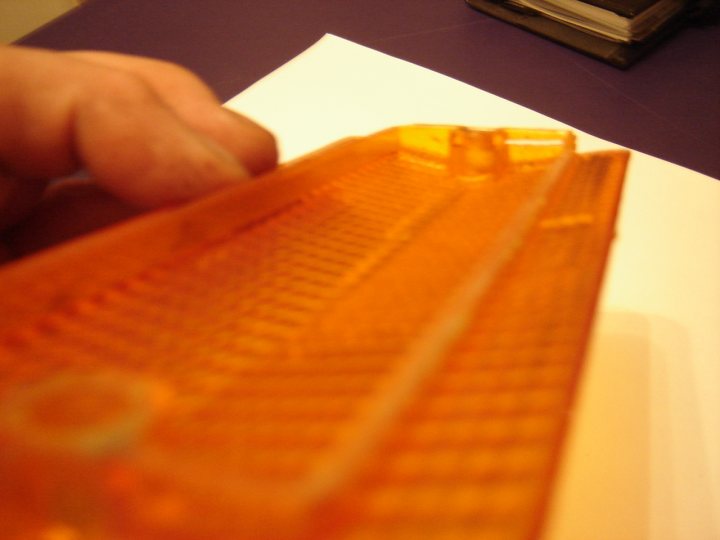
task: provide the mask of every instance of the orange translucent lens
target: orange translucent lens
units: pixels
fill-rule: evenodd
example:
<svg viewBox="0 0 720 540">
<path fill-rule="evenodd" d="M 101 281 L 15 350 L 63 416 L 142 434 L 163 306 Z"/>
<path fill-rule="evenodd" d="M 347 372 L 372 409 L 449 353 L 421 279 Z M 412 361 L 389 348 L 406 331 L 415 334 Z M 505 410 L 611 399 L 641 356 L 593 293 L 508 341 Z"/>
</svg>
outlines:
<svg viewBox="0 0 720 540">
<path fill-rule="evenodd" d="M 409 126 L 339 143 L 283 167 L 254 182 L 178 209 L 161 211 L 4 267 L 0 272 L 0 521 L 7 539 L 189 540 L 261 538 L 402 539 L 528 539 L 539 533 L 588 336 L 614 222 L 627 155 L 621 151 L 577 154 L 570 133 L 519 129 L 480 130 L 440 126 Z"/>
</svg>

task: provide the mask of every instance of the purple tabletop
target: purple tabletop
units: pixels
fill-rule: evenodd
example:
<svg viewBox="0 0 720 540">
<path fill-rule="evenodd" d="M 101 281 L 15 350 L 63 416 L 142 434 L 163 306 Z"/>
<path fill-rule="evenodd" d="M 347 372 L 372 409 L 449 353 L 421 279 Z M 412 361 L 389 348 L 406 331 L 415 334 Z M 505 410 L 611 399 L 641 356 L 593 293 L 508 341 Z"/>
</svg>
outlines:
<svg viewBox="0 0 720 540">
<path fill-rule="evenodd" d="M 432 69 L 528 107 L 606 139 L 713 176 L 720 179 L 720 26 L 684 29 L 631 69 L 622 71 L 474 11 L 461 0 L 303 0 L 92 0 L 21 40 L 22 44 L 58 49 L 99 49 L 146 55 L 178 62 L 196 72 L 226 100 L 302 51 L 325 33 L 331 33 Z"/>
</svg>

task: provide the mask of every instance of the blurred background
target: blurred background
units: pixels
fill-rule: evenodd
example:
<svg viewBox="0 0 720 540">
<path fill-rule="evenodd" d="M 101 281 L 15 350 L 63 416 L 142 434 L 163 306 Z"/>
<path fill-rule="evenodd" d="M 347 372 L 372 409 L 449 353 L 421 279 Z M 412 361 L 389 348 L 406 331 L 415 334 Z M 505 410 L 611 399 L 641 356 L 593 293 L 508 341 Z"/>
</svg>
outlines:
<svg viewBox="0 0 720 540">
<path fill-rule="evenodd" d="M 83 0 L 0 0 L 0 44 L 6 44 L 18 39 L 77 6 Z"/>
</svg>

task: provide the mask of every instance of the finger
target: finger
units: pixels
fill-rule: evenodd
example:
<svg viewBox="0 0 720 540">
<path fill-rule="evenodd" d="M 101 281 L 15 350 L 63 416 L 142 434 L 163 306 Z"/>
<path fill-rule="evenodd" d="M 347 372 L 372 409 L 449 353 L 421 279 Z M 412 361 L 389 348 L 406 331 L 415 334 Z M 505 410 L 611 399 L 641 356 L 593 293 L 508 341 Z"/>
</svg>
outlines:
<svg viewBox="0 0 720 540">
<path fill-rule="evenodd" d="M 74 106 L 74 147 L 91 176 L 107 190 L 123 199 L 145 207 L 153 207 L 186 201 L 219 188 L 246 180 L 250 175 L 242 163 L 214 141 L 190 129 L 143 84 L 137 84 L 139 79 L 113 73 L 111 82 L 103 81 L 112 87 L 112 94 L 99 98 L 96 91 L 85 89 Z"/>
<path fill-rule="evenodd" d="M 127 201 L 149 207 L 180 202 L 229 184 L 233 184 L 248 178 L 248 171 L 236 157 L 215 140 L 190 126 L 158 96 L 154 88 L 132 73 L 75 59 L 59 53 L 6 47 L 0 51 L 0 115 L 4 120 L 0 127 L 0 160 L 6 175 L 22 178 L 48 178 L 70 174 L 83 165 L 104 188 Z M 265 136 L 248 133 L 249 146 L 256 144 L 263 148 Z"/>
<path fill-rule="evenodd" d="M 209 137 L 229 151 L 253 174 L 259 174 L 275 166 L 277 162 L 277 152 L 274 137 L 269 132 L 247 118 L 232 111 L 222 108 L 214 93 L 193 73 L 175 64 L 154 59 L 97 51 L 73 51 L 65 54 L 73 58 L 127 72 L 139 77 L 156 91 L 161 98 L 186 124 Z"/>
</svg>

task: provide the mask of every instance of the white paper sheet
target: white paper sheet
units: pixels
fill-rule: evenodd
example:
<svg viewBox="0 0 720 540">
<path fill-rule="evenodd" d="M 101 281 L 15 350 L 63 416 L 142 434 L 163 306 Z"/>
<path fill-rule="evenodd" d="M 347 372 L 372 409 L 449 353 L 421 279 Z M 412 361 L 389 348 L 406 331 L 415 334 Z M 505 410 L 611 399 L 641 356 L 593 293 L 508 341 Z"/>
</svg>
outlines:
<svg viewBox="0 0 720 540">
<path fill-rule="evenodd" d="M 720 539 L 720 182 L 635 151 L 631 159 L 618 229 L 588 365 L 556 497 L 553 503 L 546 538 L 550 540 L 620 540 Z M 570 127 L 546 116 L 434 72 L 333 36 L 326 36 L 314 46 L 228 102 L 228 106 L 254 118 L 276 132 L 284 161 L 344 137 L 367 134 L 395 125 L 419 123 L 452 124 L 485 127 Z M 576 130 L 580 151 L 613 147 L 609 143 Z"/>
</svg>

